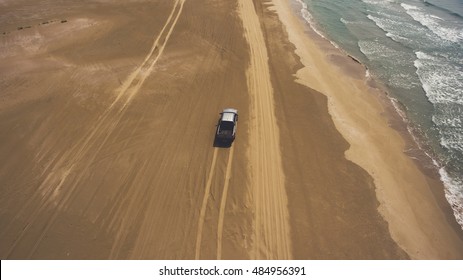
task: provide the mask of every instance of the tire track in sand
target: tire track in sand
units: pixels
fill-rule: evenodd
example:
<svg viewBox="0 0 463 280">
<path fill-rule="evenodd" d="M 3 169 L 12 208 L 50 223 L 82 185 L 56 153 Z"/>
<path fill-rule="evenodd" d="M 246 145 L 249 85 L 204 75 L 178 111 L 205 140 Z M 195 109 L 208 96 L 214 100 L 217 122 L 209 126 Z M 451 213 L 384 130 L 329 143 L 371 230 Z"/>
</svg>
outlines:
<svg viewBox="0 0 463 280">
<path fill-rule="evenodd" d="M 231 176 L 231 170 L 233 159 L 234 150 L 234 146 L 232 146 L 230 150 L 226 170 L 224 186 L 222 194 L 221 202 L 219 210 L 218 224 L 217 231 L 217 260 L 221 260 L 222 250 L 222 243 L 223 231 L 224 215 L 225 209 L 228 193 L 229 184 Z"/>
<path fill-rule="evenodd" d="M 121 97 L 125 96 L 126 100 L 123 102 L 123 106 L 120 110 L 124 109 L 130 102 L 139 90 L 146 79 L 151 73 L 154 66 L 161 56 L 177 22 L 182 12 L 184 4 L 186 0 L 176 0 L 173 8 L 167 20 L 160 33 L 154 42 L 150 51 L 143 62 L 129 77 L 123 84 L 120 90 L 120 93 L 110 107 L 111 108 L 118 102 Z M 167 34 L 165 36 L 164 34 L 168 28 Z"/>
<path fill-rule="evenodd" d="M 250 182 L 252 190 L 252 197 L 254 204 L 254 219 L 253 248 L 250 256 L 255 259 L 291 259 L 289 223 L 289 216 L 287 206 L 287 197 L 284 184 L 285 178 L 283 173 L 279 140 L 279 132 L 274 111 L 273 91 L 269 71 L 267 50 L 259 19 L 252 0 L 239 0 L 238 9 L 243 23 L 245 34 L 250 50 L 250 63 L 247 73 L 248 92 L 251 96 L 250 125 L 249 137 L 250 141 L 249 152 L 250 168 Z"/>
<path fill-rule="evenodd" d="M 218 148 L 214 148 L 214 152 L 210 170 L 208 175 L 199 218 L 198 221 L 197 234 L 195 254 L 195 259 L 199 260 L 200 255 L 201 251 L 202 233 L 206 214 L 207 206 L 211 193 L 212 179 L 215 174 L 215 168 L 217 164 L 217 160 Z M 226 167 L 226 171 L 220 206 L 219 207 L 219 212 L 217 232 L 217 259 L 221 259 L 222 245 L 222 239 L 223 227 L 224 215 L 227 197 L 228 193 L 229 183 L 231 176 L 231 168 L 233 163 L 234 147 L 233 145 L 229 150 L 229 153 Z"/>
<path fill-rule="evenodd" d="M 176 0 L 169 16 L 159 35 L 156 38 L 149 52 L 142 63 L 135 71 L 131 73 L 118 90 L 116 98 L 111 104 L 101 115 L 96 122 L 95 126 L 57 161 L 54 165 L 49 167 L 48 174 L 38 188 L 39 191 L 25 204 L 28 205 L 34 200 L 39 199 L 41 194 L 45 194 L 47 197 L 27 220 L 26 224 L 12 246 L 7 252 L 5 258 L 9 257 L 39 215 L 43 213 L 50 204 L 55 203 L 56 209 L 64 209 L 75 194 L 77 185 L 81 178 L 77 176 L 72 176 L 75 180 L 66 190 L 66 192 L 61 194 L 61 198 L 55 202 L 55 195 L 60 192 L 68 177 L 80 163 L 85 161 L 83 169 L 88 169 L 98 152 L 104 145 L 111 134 L 114 130 L 121 119 L 126 108 L 138 92 L 146 79 L 151 73 L 156 63 L 162 54 L 170 36 L 182 12 L 185 0 Z M 32 247 L 29 258 L 33 255 L 41 241 L 59 214 L 59 211 L 54 211 L 52 215 L 45 224 L 41 234 Z"/>
<path fill-rule="evenodd" d="M 214 175 L 217 157 L 218 152 L 218 148 L 214 148 L 213 158 L 207 180 L 204 194 L 199 218 L 198 220 L 197 235 L 195 250 L 195 260 L 199 260 L 201 248 L 202 233 L 208 201 L 210 195 L 210 191 L 212 182 L 213 175 Z"/>
</svg>

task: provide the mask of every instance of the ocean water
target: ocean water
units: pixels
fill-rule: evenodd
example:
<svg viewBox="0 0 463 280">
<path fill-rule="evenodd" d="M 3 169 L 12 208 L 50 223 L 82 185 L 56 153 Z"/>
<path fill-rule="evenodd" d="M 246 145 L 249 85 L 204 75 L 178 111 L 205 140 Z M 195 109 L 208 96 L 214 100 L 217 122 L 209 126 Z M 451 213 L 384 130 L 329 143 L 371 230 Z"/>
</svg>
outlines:
<svg viewBox="0 0 463 280">
<path fill-rule="evenodd" d="M 328 39 L 336 46 L 361 61 L 368 69 L 368 75 L 383 84 L 392 98 L 403 105 L 411 133 L 419 140 L 438 169 L 445 186 L 445 195 L 453 210 L 458 223 L 463 227 L 463 0 L 295 0 L 302 4 L 302 15 L 318 33 Z"/>
</svg>

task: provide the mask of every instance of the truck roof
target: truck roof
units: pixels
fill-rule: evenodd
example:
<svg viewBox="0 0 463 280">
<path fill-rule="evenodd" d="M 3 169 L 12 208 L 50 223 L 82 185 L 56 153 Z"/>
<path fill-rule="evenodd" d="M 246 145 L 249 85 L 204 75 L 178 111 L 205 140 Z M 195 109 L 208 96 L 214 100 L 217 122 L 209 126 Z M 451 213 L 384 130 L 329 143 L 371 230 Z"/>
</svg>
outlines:
<svg viewBox="0 0 463 280">
<path fill-rule="evenodd" d="M 233 122 L 234 120 L 235 115 L 237 115 L 237 110 L 232 108 L 228 108 L 223 110 L 221 120 L 224 121 L 229 121 Z"/>
</svg>

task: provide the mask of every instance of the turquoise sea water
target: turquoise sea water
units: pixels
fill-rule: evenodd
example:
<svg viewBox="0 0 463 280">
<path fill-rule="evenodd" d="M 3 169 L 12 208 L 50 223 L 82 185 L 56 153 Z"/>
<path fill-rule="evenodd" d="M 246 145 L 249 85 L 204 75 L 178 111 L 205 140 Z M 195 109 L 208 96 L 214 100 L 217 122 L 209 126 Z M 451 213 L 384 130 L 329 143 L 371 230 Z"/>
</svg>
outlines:
<svg viewBox="0 0 463 280">
<path fill-rule="evenodd" d="M 402 104 L 405 109 L 411 132 L 424 142 L 428 154 L 432 156 L 434 162 L 444 183 L 446 197 L 453 209 L 457 220 L 463 228 L 463 0 L 295 0 L 302 4 L 302 15 L 316 31 L 337 46 L 363 63 L 368 69 L 367 74 L 385 85 L 391 97 Z"/>
</svg>

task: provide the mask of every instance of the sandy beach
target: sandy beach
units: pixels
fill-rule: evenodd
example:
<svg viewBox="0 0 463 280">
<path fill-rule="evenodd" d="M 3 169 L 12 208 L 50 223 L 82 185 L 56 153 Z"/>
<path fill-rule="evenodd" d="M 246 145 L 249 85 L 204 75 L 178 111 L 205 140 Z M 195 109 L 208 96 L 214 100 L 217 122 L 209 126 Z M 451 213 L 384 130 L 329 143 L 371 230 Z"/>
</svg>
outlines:
<svg viewBox="0 0 463 280">
<path fill-rule="evenodd" d="M 463 233 L 445 199 L 442 183 L 424 159 L 413 158 L 405 152 L 415 147 L 384 92 L 365 78 L 365 68 L 312 31 L 300 17 L 297 3 L 285 0 L 194 0 L 70 1 L 57 5 L 45 0 L 0 1 L 0 233 L 0 255 L 2 259 L 463 259 Z M 214 136 L 219 113 L 226 107 L 238 108 L 239 118 L 236 140 L 230 148 L 214 147 Z"/>
</svg>

